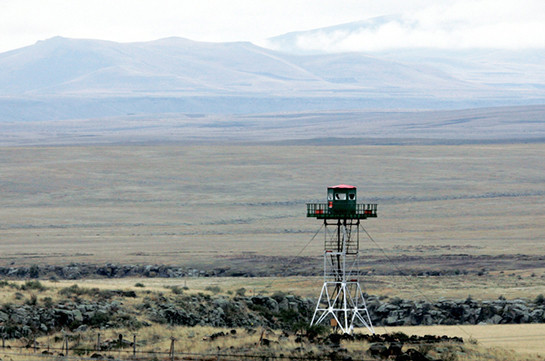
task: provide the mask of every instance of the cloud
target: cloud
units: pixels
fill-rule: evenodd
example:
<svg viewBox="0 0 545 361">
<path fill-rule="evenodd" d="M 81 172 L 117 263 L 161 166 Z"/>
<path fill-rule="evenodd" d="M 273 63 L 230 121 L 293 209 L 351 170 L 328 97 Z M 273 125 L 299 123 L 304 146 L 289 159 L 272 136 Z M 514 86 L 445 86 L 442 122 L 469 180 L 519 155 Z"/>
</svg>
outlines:
<svg viewBox="0 0 545 361">
<path fill-rule="evenodd" d="M 322 51 L 333 52 L 356 51 L 378 51 L 391 49 L 416 48 L 464 49 L 479 48 L 515 49 L 538 48 L 545 48 L 545 23 L 541 18 L 545 13 L 545 2 L 529 1 L 458 1 L 451 4 L 434 5 L 393 17 L 387 17 L 380 25 L 374 22 L 350 24 L 343 28 L 324 29 L 302 33 L 296 37 L 295 46 L 302 51 Z"/>
<path fill-rule="evenodd" d="M 328 51 L 374 50 L 402 47 L 423 46 L 454 48 L 489 46 L 514 48 L 523 47 L 543 47 L 545 42 L 544 0 L 413 0 L 409 1 L 389 0 L 345 0 L 338 2 L 327 0 L 200 0 L 47 0 L 0 0 L 0 52 L 58 35 L 66 37 L 89 38 L 119 41 L 145 41 L 163 37 L 178 36 L 200 41 L 251 41 L 257 44 L 262 39 L 289 32 L 326 27 L 389 14 L 396 12 L 402 15 L 376 27 L 306 33 L 297 40 L 301 49 Z"/>
</svg>

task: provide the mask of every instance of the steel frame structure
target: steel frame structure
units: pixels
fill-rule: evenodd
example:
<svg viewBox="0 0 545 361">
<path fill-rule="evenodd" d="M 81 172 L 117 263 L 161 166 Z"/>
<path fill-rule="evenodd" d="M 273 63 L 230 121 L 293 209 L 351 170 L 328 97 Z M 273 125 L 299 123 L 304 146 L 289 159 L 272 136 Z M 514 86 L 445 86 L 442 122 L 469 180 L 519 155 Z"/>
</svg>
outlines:
<svg viewBox="0 0 545 361">
<path fill-rule="evenodd" d="M 359 231 L 360 219 L 348 218 L 341 218 L 333 219 L 328 217 L 324 219 L 324 283 L 311 322 L 311 326 L 330 321 L 331 325 L 338 328 L 343 333 L 351 334 L 356 324 L 360 324 L 374 334 L 374 330 L 361 287 L 359 283 Z M 328 226 L 334 226 L 334 231 L 329 231 Z"/>
</svg>

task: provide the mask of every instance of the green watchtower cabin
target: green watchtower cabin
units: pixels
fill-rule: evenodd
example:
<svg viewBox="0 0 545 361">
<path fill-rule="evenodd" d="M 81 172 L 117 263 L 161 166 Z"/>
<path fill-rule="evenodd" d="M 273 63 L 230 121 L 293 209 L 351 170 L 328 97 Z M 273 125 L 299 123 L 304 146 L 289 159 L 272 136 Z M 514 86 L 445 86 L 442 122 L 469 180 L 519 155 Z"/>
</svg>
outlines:
<svg viewBox="0 0 545 361">
<path fill-rule="evenodd" d="M 377 217 L 377 204 L 357 204 L 357 190 L 355 186 L 343 184 L 339 185 L 333 186 L 327 188 L 327 203 L 307 203 L 307 217 L 314 217 L 320 219 L 365 219 L 369 217 Z"/>
</svg>

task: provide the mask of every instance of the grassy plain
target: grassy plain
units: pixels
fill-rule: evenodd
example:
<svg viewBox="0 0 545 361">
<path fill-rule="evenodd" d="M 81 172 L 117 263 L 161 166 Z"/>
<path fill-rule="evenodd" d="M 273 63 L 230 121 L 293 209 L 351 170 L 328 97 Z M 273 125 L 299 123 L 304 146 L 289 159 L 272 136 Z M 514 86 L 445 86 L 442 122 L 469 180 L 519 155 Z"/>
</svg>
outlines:
<svg viewBox="0 0 545 361">
<path fill-rule="evenodd" d="M 543 167 L 545 144 L 497 144 L 493 145 L 419 146 L 158 146 L 0 147 L 0 265 L 25 265 L 37 263 L 62 264 L 73 262 L 195 265 L 199 264 L 232 265 L 243 263 L 258 267 L 268 267 L 266 256 L 294 257 L 320 227 L 320 221 L 305 217 L 305 202 L 324 202 L 327 185 L 346 183 L 358 186 L 358 201 L 379 203 L 379 218 L 363 222 L 374 242 L 362 236 L 361 248 L 370 267 L 383 271 L 393 268 L 388 257 L 407 269 L 419 269 L 425 259 L 425 268 L 451 267 L 509 271 L 532 268 L 539 278 L 543 273 L 541 256 L 545 256 L 545 174 Z M 320 257 L 322 245 L 320 236 L 302 252 L 301 256 Z M 476 256 L 473 260 L 456 255 Z"/>
<path fill-rule="evenodd" d="M 465 299 L 469 296 L 475 299 L 480 299 L 484 300 L 497 299 L 502 296 L 508 299 L 525 298 L 532 300 L 539 294 L 545 294 L 545 282 L 543 278 L 527 277 L 521 278 L 510 276 L 496 276 L 492 275 L 484 276 L 471 275 L 463 276 L 413 277 L 377 275 L 363 277 L 361 281 L 365 291 L 370 294 L 388 297 L 400 297 L 406 299 L 436 301 L 442 298 L 457 299 Z M 323 281 L 323 277 L 294 277 L 190 277 L 181 279 L 149 278 L 89 279 L 77 280 L 78 284 L 84 287 L 105 289 L 118 288 L 130 288 L 137 282 L 143 283 L 147 289 L 158 291 L 163 290 L 167 286 L 189 287 L 190 292 L 201 292 L 208 287 L 219 287 L 223 293 L 229 292 L 234 293 L 237 289 L 245 288 L 248 295 L 261 294 L 273 294 L 276 290 L 305 297 L 317 297 Z M 44 284 L 68 287 L 76 282 L 69 280 L 61 280 L 54 283 L 43 281 Z"/>
</svg>

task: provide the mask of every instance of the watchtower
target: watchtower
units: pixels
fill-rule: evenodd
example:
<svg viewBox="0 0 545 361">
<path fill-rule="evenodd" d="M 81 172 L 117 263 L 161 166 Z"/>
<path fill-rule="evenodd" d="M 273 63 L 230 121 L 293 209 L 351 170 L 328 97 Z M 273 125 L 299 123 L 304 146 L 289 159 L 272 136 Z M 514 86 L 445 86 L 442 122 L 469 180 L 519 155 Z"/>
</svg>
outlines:
<svg viewBox="0 0 545 361">
<path fill-rule="evenodd" d="M 324 230 L 324 282 L 321 292 L 311 323 L 313 325 L 329 321 L 332 326 L 337 327 L 344 333 L 351 333 L 355 325 L 360 324 L 374 334 L 374 331 L 359 280 L 360 271 L 359 266 L 359 231 L 360 221 L 372 217 L 377 217 L 377 204 L 357 204 L 357 188 L 350 185 L 341 184 L 327 188 L 327 203 L 307 203 L 307 217 L 312 217 L 323 220 Z"/>
</svg>

